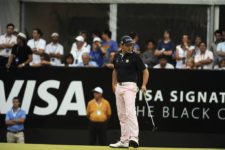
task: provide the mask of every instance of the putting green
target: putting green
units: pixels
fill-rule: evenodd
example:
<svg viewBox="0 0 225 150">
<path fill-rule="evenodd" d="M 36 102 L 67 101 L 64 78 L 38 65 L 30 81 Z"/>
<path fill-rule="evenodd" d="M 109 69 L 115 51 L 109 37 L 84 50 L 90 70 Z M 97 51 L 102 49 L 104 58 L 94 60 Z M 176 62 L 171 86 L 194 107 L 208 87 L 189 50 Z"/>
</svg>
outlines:
<svg viewBox="0 0 225 150">
<path fill-rule="evenodd" d="M 63 145 L 53 145 L 35 144 L 16 144 L 0 143 L 0 150 L 124 150 L 124 148 L 113 148 L 113 149 L 108 147 L 94 146 L 81 146 Z M 223 150 L 221 149 L 212 149 L 190 148 L 155 148 L 153 147 L 149 148 L 145 147 L 141 147 L 137 149 L 140 150 Z"/>
</svg>

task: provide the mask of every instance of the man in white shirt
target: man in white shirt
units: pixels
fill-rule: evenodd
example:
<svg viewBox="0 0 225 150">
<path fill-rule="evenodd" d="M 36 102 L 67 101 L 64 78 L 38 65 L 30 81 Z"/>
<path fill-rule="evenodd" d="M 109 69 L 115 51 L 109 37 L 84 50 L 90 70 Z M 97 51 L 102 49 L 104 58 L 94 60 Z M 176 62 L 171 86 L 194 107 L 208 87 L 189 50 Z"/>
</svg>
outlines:
<svg viewBox="0 0 225 150">
<path fill-rule="evenodd" d="M 80 31 L 80 35 L 83 37 L 85 42 L 84 41 L 84 45 L 90 52 L 91 48 L 91 45 L 87 43 L 88 33 L 85 31 Z"/>
<path fill-rule="evenodd" d="M 197 53 L 194 59 L 195 64 L 198 69 L 212 69 L 214 57 L 212 52 L 208 50 L 207 49 L 206 44 L 203 42 L 202 41 L 199 45 L 200 52 L 198 55 Z"/>
<path fill-rule="evenodd" d="M 158 57 L 159 59 L 159 64 L 156 65 L 152 68 L 157 69 L 174 69 L 174 66 L 172 64 L 168 63 L 167 58 L 165 55 L 162 55 Z"/>
<path fill-rule="evenodd" d="M 90 51 L 86 48 L 84 44 L 85 44 L 84 38 L 82 36 L 78 36 L 74 39 L 76 40 L 73 44 L 71 50 L 70 54 L 71 53 L 73 55 L 74 59 L 74 65 L 76 66 L 81 63 L 82 63 L 82 57 L 83 53 L 89 53 Z"/>
<path fill-rule="evenodd" d="M 6 29 L 7 27 L 7 32 L 3 35 L 0 36 L 0 67 L 5 67 L 8 61 L 8 57 L 10 56 L 12 48 L 17 42 L 17 38 L 14 34 L 13 36 L 14 30 L 14 25 L 10 23 L 11 24 L 7 24 Z"/>
<path fill-rule="evenodd" d="M 221 42 L 217 45 L 216 54 L 217 56 L 219 61 L 222 61 L 220 60 L 225 59 L 225 42 Z"/>
<path fill-rule="evenodd" d="M 52 33 L 51 38 L 52 36 L 52 42 L 47 45 L 46 48 L 45 52 L 49 55 L 51 64 L 54 66 L 57 66 L 61 64 L 61 59 L 64 53 L 64 49 L 62 45 L 59 42 L 59 34 L 57 33 Z"/>
<path fill-rule="evenodd" d="M 32 58 L 33 56 L 33 60 L 30 65 L 32 66 L 34 64 L 39 64 L 41 61 L 40 57 L 44 52 L 46 44 L 46 41 L 45 40 L 41 38 L 42 34 L 41 30 L 37 28 L 35 29 L 33 29 L 32 35 L 33 39 L 30 39 L 27 44 L 32 50 L 33 52 Z"/>
</svg>

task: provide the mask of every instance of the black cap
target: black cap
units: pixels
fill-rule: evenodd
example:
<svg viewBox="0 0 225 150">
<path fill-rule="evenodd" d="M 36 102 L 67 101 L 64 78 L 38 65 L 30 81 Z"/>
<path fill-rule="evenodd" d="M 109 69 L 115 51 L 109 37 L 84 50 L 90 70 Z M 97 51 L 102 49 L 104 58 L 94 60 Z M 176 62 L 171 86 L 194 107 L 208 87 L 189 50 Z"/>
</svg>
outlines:
<svg viewBox="0 0 225 150">
<path fill-rule="evenodd" d="M 133 39 L 129 36 L 123 36 L 121 39 L 121 44 L 129 44 L 133 43 Z"/>
</svg>

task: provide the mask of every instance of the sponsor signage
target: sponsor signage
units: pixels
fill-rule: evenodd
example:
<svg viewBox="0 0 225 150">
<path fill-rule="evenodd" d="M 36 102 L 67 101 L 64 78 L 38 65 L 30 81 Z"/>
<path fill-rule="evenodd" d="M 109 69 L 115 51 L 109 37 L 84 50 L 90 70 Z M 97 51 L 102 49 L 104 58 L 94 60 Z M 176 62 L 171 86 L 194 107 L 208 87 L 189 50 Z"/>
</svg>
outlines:
<svg viewBox="0 0 225 150">
<path fill-rule="evenodd" d="M 88 120 L 86 117 L 86 106 L 89 100 L 93 98 L 91 90 L 97 86 L 103 87 L 104 92 L 104 96 L 110 103 L 112 108 L 113 114 L 110 120 L 109 128 L 119 128 L 115 102 L 115 97 L 111 89 L 111 76 L 112 70 L 105 68 L 60 68 L 30 68 L 22 70 L 15 70 L 7 71 L 3 69 L 0 70 L 0 102 L 1 122 L 4 121 L 4 114 L 11 109 L 13 97 L 17 96 L 21 97 L 22 102 L 21 107 L 26 111 L 27 115 L 26 128 L 75 128 L 86 129 L 88 125 Z M 160 131 L 200 132 L 219 132 L 225 133 L 225 103 L 225 83 L 223 71 L 173 70 L 150 70 L 150 78 L 145 97 L 142 92 L 137 92 L 136 103 L 136 109 L 140 127 L 141 130 L 150 130 L 152 127 L 150 116 L 145 100 L 149 103 L 151 112 Z M 140 80 L 138 85 L 140 85 Z"/>
</svg>

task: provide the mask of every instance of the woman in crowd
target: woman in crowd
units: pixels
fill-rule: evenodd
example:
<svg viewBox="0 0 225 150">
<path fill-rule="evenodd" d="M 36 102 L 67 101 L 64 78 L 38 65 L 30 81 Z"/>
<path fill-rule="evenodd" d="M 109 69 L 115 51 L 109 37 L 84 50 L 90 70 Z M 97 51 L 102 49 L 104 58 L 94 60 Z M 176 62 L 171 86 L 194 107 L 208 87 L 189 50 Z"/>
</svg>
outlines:
<svg viewBox="0 0 225 150">
<path fill-rule="evenodd" d="M 199 45 L 202 41 L 202 38 L 200 36 L 196 36 L 195 38 L 195 42 L 194 49 L 192 53 L 192 57 L 194 58 L 196 54 L 199 54 L 200 52 Z"/>
<path fill-rule="evenodd" d="M 72 54 L 67 54 L 64 59 L 64 64 L 62 64 L 62 66 L 69 67 L 73 67 L 74 65 L 74 58 Z"/>
<path fill-rule="evenodd" d="M 216 70 L 225 70 L 225 59 L 223 59 L 219 61 L 218 65 L 217 65 L 213 68 Z"/>
<path fill-rule="evenodd" d="M 176 47 L 176 68 L 179 69 L 183 69 L 185 68 L 186 60 L 191 57 L 192 53 L 193 49 L 194 51 L 194 46 L 191 46 L 191 43 L 188 35 L 183 35 L 181 40 L 181 44 L 177 46 Z"/>
<path fill-rule="evenodd" d="M 193 58 L 188 58 L 186 62 L 185 69 L 192 69 L 190 70 L 195 69 L 196 69 L 195 65 L 194 60 Z"/>
</svg>

